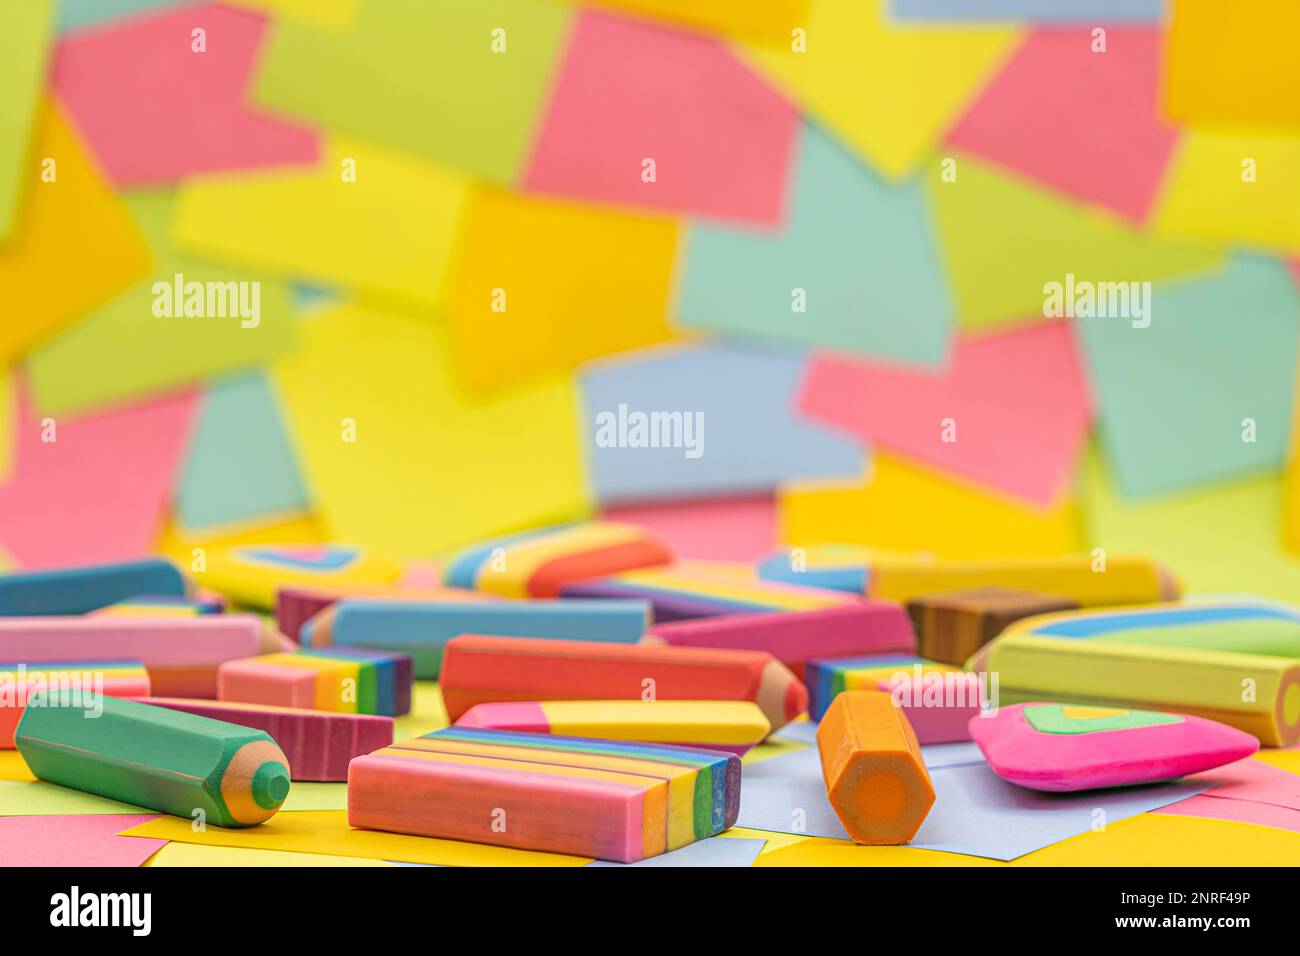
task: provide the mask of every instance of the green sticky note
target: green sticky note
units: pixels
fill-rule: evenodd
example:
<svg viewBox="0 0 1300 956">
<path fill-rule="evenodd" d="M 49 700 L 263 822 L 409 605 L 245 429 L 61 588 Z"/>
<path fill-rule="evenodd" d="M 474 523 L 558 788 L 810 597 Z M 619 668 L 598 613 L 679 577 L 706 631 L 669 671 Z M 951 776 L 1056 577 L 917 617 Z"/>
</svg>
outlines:
<svg viewBox="0 0 1300 956">
<path fill-rule="evenodd" d="M 39 99 L 44 83 L 46 62 L 53 25 L 54 0 L 23 0 L 4 4 L 0 9 L 0 242 L 5 241 L 16 228 L 24 184 L 32 177 L 24 175 Z"/>
<path fill-rule="evenodd" d="M 286 285 L 251 273 L 220 267 L 175 252 L 167 235 L 174 195 L 169 191 L 150 191 L 132 194 L 126 201 L 129 211 L 150 245 L 154 260 L 149 276 L 32 351 L 28 363 L 29 379 L 37 411 L 44 413 L 74 412 L 181 387 L 264 362 L 290 350 L 295 342 L 295 322 Z M 256 302 L 256 324 L 227 308 L 227 315 L 155 315 L 156 282 L 174 286 L 177 274 L 187 283 L 247 283 L 249 313 Z"/>
<path fill-rule="evenodd" d="M 916 181 L 900 186 L 886 184 L 821 131 L 809 125 L 803 133 L 786 227 L 772 234 L 700 224 L 692 227 L 685 244 L 686 256 L 677 314 L 683 325 L 759 340 L 841 349 L 912 364 L 937 365 L 945 358 L 952 310 L 947 281 L 937 250 L 924 190 Z"/>
<path fill-rule="evenodd" d="M 261 107 L 410 152 L 502 184 L 512 184 L 520 177 L 567 33 L 571 12 L 567 6 L 540 0 L 364 0 L 346 30 L 334 30 L 286 20 L 279 23 L 266 46 L 254 96 Z"/>
<path fill-rule="evenodd" d="M 971 157 L 958 155 L 924 172 L 938 230 L 939 242 L 952 286 L 960 328 L 982 330 L 1029 321 L 1045 321 L 1045 284 L 1052 282 L 1065 283 L 1067 274 L 1091 282 L 1148 281 L 1156 283 L 1222 268 L 1225 254 L 1136 231 L 1116 217 L 1081 205 Z"/>
<path fill-rule="evenodd" d="M 291 515 L 306 511 L 307 499 L 280 411 L 269 384 L 263 374 L 251 373 L 213 384 L 203 398 L 177 496 L 177 516 L 182 527 L 190 531 L 254 520 Z"/>
<path fill-rule="evenodd" d="M 134 15 L 145 14 L 159 9 L 187 3 L 196 5 L 202 0 L 59 0 L 57 26 L 60 33 L 91 27 Z"/>
<path fill-rule="evenodd" d="M 1152 288 L 1146 316 L 1138 323 L 1123 317 L 1095 317 L 1075 319 L 1098 404 L 1100 432 L 1123 493 L 1134 496 L 1168 492 L 1206 482 L 1282 468 L 1287 452 L 1300 330 L 1300 298 L 1284 265 L 1272 260 L 1238 257 L 1224 271 L 1202 278 Z"/>
</svg>

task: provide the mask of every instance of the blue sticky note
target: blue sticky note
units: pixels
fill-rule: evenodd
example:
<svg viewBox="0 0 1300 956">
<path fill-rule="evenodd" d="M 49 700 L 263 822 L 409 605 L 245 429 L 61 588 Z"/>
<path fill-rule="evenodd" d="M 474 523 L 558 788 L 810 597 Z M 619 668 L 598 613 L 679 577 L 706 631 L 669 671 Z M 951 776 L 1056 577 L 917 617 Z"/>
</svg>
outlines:
<svg viewBox="0 0 1300 956">
<path fill-rule="evenodd" d="M 677 313 L 684 326 L 768 341 L 834 348 L 920 365 L 938 365 L 945 357 L 954 308 L 945 271 L 937 247 L 931 213 L 919 178 L 897 186 L 885 183 L 817 128 L 808 125 L 803 134 L 786 225 L 775 232 L 698 224 L 689 229 Z"/>
<path fill-rule="evenodd" d="M 1097 403 L 1101 437 L 1121 490 L 1130 497 L 1167 492 L 1203 483 L 1282 468 L 1287 453 L 1300 328 L 1300 295 L 1282 263 L 1261 258 L 1237 257 L 1221 272 L 1205 278 L 1153 286 L 1146 327 L 1135 327 L 1135 320 L 1117 317 L 1076 318 L 1075 323 L 1084 350 Z"/>
<path fill-rule="evenodd" d="M 104 24 L 135 15 L 142 15 L 153 11 L 188 3 L 197 6 L 201 0 L 60 0 L 58 5 L 57 28 L 59 33 Z"/>
<path fill-rule="evenodd" d="M 597 860 L 586 865 L 589 867 L 749 867 L 754 863 L 767 841 L 762 839 L 711 837 L 662 854 L 629 864 Z"/>
<path fill-rule="evenodd" d="M 1100 809 L 1107 824 L 1164 806 L 1207 790 L 1213 783 L 1181 781 L 1147 786 L 1067 793 L 1045 793 L 1022 788 L 999 779 L 982 760 L 932 766 L 927 758 L 936 799 L 910 846 L 1008 861 L 1093 829 Z M 847 840 L 848 836 L 827 800 L 818 751 L 808 748 L 744 766 L 738 827 Z M 922 747 L 923 758 L 932 748 Z"/>
<path fill-rule="evenodd" d="M 1023 20 L 1043 22 L 1158 22 L 1162 19 L 1165 0 L 892 0 L 890 11 L 894 18 L 954 21 L 963 20 Z"/>
<path fill-rule="evenodd" d="M 856 477 L 863 471 L 863 451 L 857 440 L 798 415 L 794 402 L 807 363 L 802 357 L 751 349 L 706 346 L 665 349 L 591 366 L 582 374 L 587 452 L 595 492 L 602 503 L 769 491 L 786 481 L 803 478 Z M 637 440 L 637 415 L 649 425 L 644 436 L 657 442 L 658 448 Z M 653 413 L 680 413 L 680 429 L 675 418 L 656 428 Z"/>
<path fill-rule="evenodd" d="M 278 405 L 266 379 L 259 373 L 217 382 L 209 388 L 203 398 L 178 493 L 177 512 L 182 527 L 197 529 L 300 512 L 309 504 L 289 443 Z"/>
<path fill-rule="evenodd" d="M 649 603 L 635 600 L 439 601 L 400 600 L 378 601 L 357 599 L 340 601 L 302 626 L 299 636 L 304 646 L 362 647 L 408 653 L 413 659 L 416 678 L 437 679 L 445 645 L 459 634 L 548 638 L 630 644 L 638 642 L 649 623 Z M 322 628 L 328 628 L 328 641 L 321 641 Z"/>
</svg>

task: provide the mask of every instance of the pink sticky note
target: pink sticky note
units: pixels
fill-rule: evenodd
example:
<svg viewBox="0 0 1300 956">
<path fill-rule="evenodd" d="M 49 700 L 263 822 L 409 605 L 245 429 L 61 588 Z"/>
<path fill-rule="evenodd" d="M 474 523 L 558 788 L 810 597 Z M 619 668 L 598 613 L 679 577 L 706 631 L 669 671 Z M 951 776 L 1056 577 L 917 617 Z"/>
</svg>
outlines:
<svg viewBox="0 0 1300 956">
<path fill-rule="evenodd" d="M 1101 205 L 1137 223 L 1146 219 L 1178 135 L 1174 127 L 1162 119 L 1158 93 L 1161 75 L 1160 34 L 1156 29 L 1106 28 L 1106 52 L 1092 52 L 1094 40 L 1089 30 L 1041 30 L 1032 35 L 985 89 L 947 138 L 949 144 L 1004 165 L 1079 199 Z"/>
<path fill-rule="evenodd" d="M 1300 832 L 1300 811 L 1247 800 L 1217 798 L 1209 795 L 1199 795 L 1157 809 L 1151 812 L 1239 822 Z"/>
<path fill-rule="evenodd" d="M 122 831 L 158 818 L 156 814 L 125 814 L 115 815 L 88 814 L 76 815 L 0 817 L 0 867 L 136 867 L 142 864 L 169 841 L 161 839 L 117 836 Z"/>
<path fill-rule="evenodd" d="M 87 416 L 40 420 L 32 412 L 26 388 L 20 388 L 15 455 L 9 479 L 0 488 L 0 544 L 19 566 L 31 569 L 115 561 L 153 553 L 163 513 L 184 454 L 197 407 L 197 395 L 188 393 Z"/>
<path fill-rule="evenodd" d="M 773 225 L 781 218 L 798 123 L 796 111 L 716 39 L 601 13 L 583 12 L 575 26 L 525 179 L 525 188 L 537 192 Z M 653 161 L 654 182 L 645 182 L 647 160 Z"/>
<path fill-rule="evenodd" d="M 1042 506 L 1052 503 L 1072 473 L 1088 427 L 1091 403 L 1070 332 L 1064 322 L 1051 322 L 991 335 L 967 336 L 958 340 L 949 367 L 937 374 L 830 356 L 815 357 L 799 400 L 801 409 L 814 417 L 846 429 L 878 445 Z"/>
<path fill-rule="evenodd" d="M 52 84 L 112 181 L 120 185 L 169 182 L 194 172 L 314 162 L 318 151 L 316 136 L 308 129 L 250 112 L 245 93 L 267 26 L 266 18 L 218 4 L 170 9 L 74 34 L 58 43 L 52 62 Z M 196 52 L 196 30 L 203 30 L 204 52 Z"/>
<path fill-rule="evenodd" d="M 1294 774 L 1260 760 L 1248 758 L 1196 775 L 1192 779 L 1213 784 L 1204 794 L 1211 797 L 1244 800 L 1273 805 L 1300 812 L 1300 775 Z"/>
<path fill-rule="evenodd" d="M 770 553 L 777 545 L 775 504 L 770 496 L 701 502 L 683 502 L 610 508 L 602 512 L 602 519 L 641 525 L 665 539 L 680 557 L 687 559 L 751 562 Z"/>
</svg>

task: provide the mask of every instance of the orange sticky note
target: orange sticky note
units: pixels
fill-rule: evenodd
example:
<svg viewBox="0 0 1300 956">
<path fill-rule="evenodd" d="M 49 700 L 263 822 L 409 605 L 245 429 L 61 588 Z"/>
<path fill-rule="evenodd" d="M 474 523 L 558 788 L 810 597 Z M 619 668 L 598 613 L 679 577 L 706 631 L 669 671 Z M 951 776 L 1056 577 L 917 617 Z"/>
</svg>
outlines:
<svg viewBox="0 0 1300 956">
<path fill-rule="evenodd" d="M 145 277 L 151 262 L 150 250 L 122 202 L 111 192 L 77 135 L 52 103 L 45 103 L 39 121 L 21 224 L 10 245 L 0 248 L 0 282 L 5 314 L 0 326 L 0 367 L 7 365 L 48 334 Z"/>
</svg>

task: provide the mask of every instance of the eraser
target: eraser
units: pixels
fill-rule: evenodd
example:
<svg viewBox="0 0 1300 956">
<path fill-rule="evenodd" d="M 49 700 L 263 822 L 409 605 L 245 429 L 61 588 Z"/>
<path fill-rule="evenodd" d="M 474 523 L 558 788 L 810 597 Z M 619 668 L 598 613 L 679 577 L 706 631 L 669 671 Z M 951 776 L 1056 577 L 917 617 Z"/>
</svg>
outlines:
<svg viewBox="0 0 1300 956">
<path fill-rule="evenodd" d="M 1007 781 L 1031 789 L 1056 792 L 1084 790 L 1158 782 L 1205 771 L 1249 757 L 1260 748 L 1257 739 L 1242 731 L 1195 716 L 1135 710 L 1038 702 L 1019 704 L 997 710 L 996 716 L 972 719 L 969 730 L 995 774 Z"/>
<path fill-rule="evenodd" d="M 410 711 L 413 668 L 407 655 L 379 651 L 338 648 L 320 652 L 277 653 L 223 663 L 218 671 L 218 698 L 224 700 L 345 713 L 378 714 L 395 717 Z"/>
<path fill-rule="evenodd" d="M 556 597 L 564 585 L 585 579 L 602 577 L 624 571 L 667 564 L 674 556 L 670 547 L 657 536 L 640 526 L 608 522 L 590 522 L 541 529 L 481 543 L 452 558 L 445 567 L 444 582 L 447 586 L 478 590 L 506 597 Z"/>
<path fill-rule="evenodd" d="M 154 558 L 137 561 L 0 575 L 0 616 L 30 616 L 83 614 L 141 594 L 185 596 L 189 591 L 189 584 L 175 565 L 166 559 Z"/>
<path fill-rule="evenodd" d="M 277 546 L 259 545 L 207 550 L 201 570 L 194 572 L 199 584 L 222 594 L 239 604 L 265 610 L 273 609 L 277 589 L 296 586 L 326 586 L 352 584 L 385 584 L 399 581 L 403 567 L 396 561 L 354 546 L 340 545 L 317 546 L 311 545 Z"/>
<path fill-rule="evenodd" d="M 248 827 L 273 817 L 290 792 L 290 772 L 284 753 L 266 733 L 229 723 L 131 701 L 65 690 L 30 701 L 16 732 L 17 749 L 33 774 L 39 779 L 132 804 L 221 827 Z"/>
<path fill-rule="evenodd" d="M 977 588 L 942 594 L 921 596 L 908 601 L 907 608 L 917 635 L 919 652 L 924 658 L 960 665 L 1014 622 L 1027 617 L 1076 609 L 1079 605 L 1071 600 L 1029 592 L 998 588 Z"/>
<path fill-rule="evenodd" d="M 449 642 L 441 680 L 444 705 L 453 722 L 476 704 L 512 701 L 580 700 L 740 700 L 756 703 L 774 730 L 796 718 L 807 707 L 807 689 L 786 667 L 766 652 L 642 645 L 605 644 L 592 642 L 462 635 Z"/>
<path fill-rule="evenodd" d="M 457 727 L 487 729 L 699 747 L 742 755 L 770 734 L 770 724 L 756 704 L 747 701 L 685 700 L 596 700 L 482 703 L 472 707 L 456 720 Z"/>
<path fill-rule="evenodd" d="M 69 661 L 53 663 L 34 662 L 30 663 L 0 664 L 0 749 L 14 749 L 14 734 L 30 695 L 66 689 L 84 693 L 116 697 L 134 697 L 150 694 L 150 679 L 144 666 L 139 660 L 111 660 L 107 661 Z"/>
<path fill-rule="evenodd" d="M 909 842 L 919 829 L 936 797 L 915 735 L 902 711 L 893 704 L 889 694 L 875 691 L 850 691 L 837 695 L 818 726 L 817 738 L 828 799 L 850 837 L 857 843 L 869 845 L 895 845 Z"/>
<path fill-rule="evenodd" d="M 629 864 L 719 834 L 734 824 L 739 809 L 740 763 L 736 756 L 699 749 L 452 727 L 356 759 L 351 765 L 348 784 L 349 820 L 351 826 L 584 856 Z"/>
<path fill-rule="evenodd" d="M 814 720 L 820 720 L 835 697 L 845 690 L 876 690 L 882 681 L 889 681 L 895 677 L 920 679 L 929 674 L 957 673 L 958 668 L 906 654 L 886 653 L 810 660 L 805 669 L 805 679 L 809 696 L 809 715 Z"/>
</svg>

